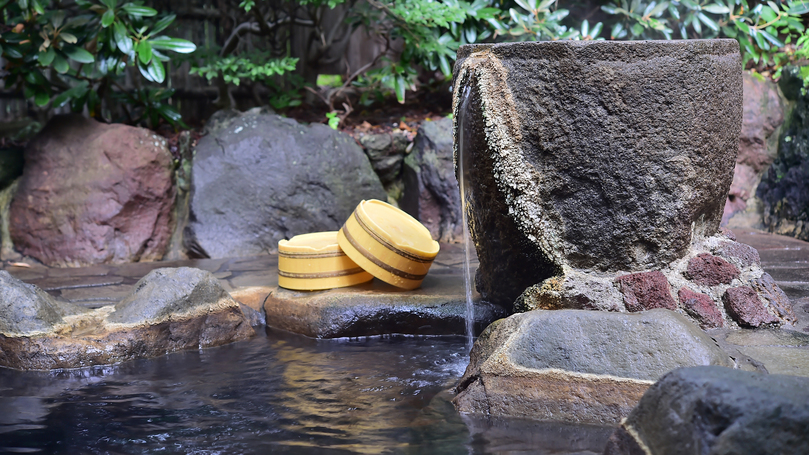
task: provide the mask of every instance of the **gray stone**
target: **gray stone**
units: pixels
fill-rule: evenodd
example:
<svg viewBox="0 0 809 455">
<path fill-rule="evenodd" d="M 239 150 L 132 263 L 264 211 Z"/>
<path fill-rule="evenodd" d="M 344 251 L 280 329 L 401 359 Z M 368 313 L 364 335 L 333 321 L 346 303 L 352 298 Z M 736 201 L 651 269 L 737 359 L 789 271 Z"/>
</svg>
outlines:
<svg viewBox="0 0 809 455">
<path fill-rule="evenodd" d="M 194 311 L 198 307 L 206 307 L 224 300 L 231 300 L 229 295 L 210 272 L 190 267 L 162 268 L 153 270 L 136 283 L 131 293 L 115 305 L 115 310 L 107 318 L 108 322 L 126 324 L 153 323 Z"/>
<path fill-rule="evenodd" d="M 712 366 L 678 369 L 666 375 L 646 392 L 640 402 L 610 441 L 604 453 L 612 455 L 642 453 L 652 453 L 657 455 L 712 454 L 796 454 L 809 453 L 809 378 L 756 373 Z"/>
<path fill-rule="evenodd" d="M 692 240 L 714 235 L 718 231 L 725 199 L 731 181 L 742 118 L 742 81 L 740 56 L 736 40 L 689 40 L 685 41 L 587 42 L 543 42 L 461 46 L 454 71 L 455 159 L 472 188 L 470 225 L 480 261 L 476 283 L 484 299 L 507 306 L 528 286 L 560 273 L 565 267 L 602 272 L 637 272 L 663 268 L 688 254 Z"/>
<path fill-rule="evenodd" d="M 63 316 L 69 313 L 68 308 L 55 302 L 54 298 L 36 286 L 25 283 L 13 277 L 6 270 L 0 270 L 0 335 L 11 336 L 27 336 L 50 331 L 57 325 L 63 322 Z"/>
<path fill-rule="evenodd" d="M 189 223 L 185 231 L 185 244 L 191 255 L 211 257 L 250 256 L 276 251 L 279 240 L 304 233 L 339 229 L 362 199 L 386 199 L 386 195 L 365 154 L 351 137 L 321 124 L 303 125 L 287 118 L 254 110 L 228 121 L 200 140 L 196 148 L 193 166 L 193 193 L 191 197 Z"/>
<path fill-rule="evenodd" d="M 387 186 L 394 182 L 400 176 L 402 169 L 402 162 L 404 158 L 405 152 L 404 148 L 394 146 L 393 134 L 383 133 L 378 134 L 366 134 L 360 138 L 360 142 L 364 148 L 371 162 L 373 168 L 379 177 L 382 184 Z"/>
<path fill-rule="evenodd" d="M 462 224 L 461 201 L 453 164 L 452 151 L 453 144 L 452 129 L 452 121 L 447 118 L 422 122 L 414 142 L 414 150 L 405 158 L 403 172 L 404 192 L 399 206 L 427 227 L 434 239 L 443 242 L 461 242 L 463 237 Z"/>
<path fill-rule="evenodd" d="M 100 307 L 91 311 L 53 300 L 37 287 L 8 281 L 5 270 L 0 272 L 0 306 L 6 302 L 5 297 L 13 298 L 17 305 L 2 313 L 0 320 L 0 366 L 24 370 L 40 370 L 60 368 L 76 368 L 157 356 L 183 349 L 199 349 L 246 339 L 255 334 L 250 324 L 258 322 L 255 310 L 247 308 L 250 317 L 246 317 L 240 306 L 221 287 L 209 272 L 187 268 L 154 270 L 137 284 L 133 292 L 117 304 Z"/>
<path fill-rule="evenodd" d="M 470 364 L 460 382 L 455 403 L 460 412 L 478 414 L 600 424 L 615 424 L 628 414 L 651 383 L 672 369 L 684 366 L 707 365 L 734 366 L 733 361 L 713 340 L 685 318 L 668 310 L 656 309 L 636 314 L 628 314 L 578 310 L 534 311 L 510 316 L 491 325 L 479 338 L 472 350 Z"/>
</svg>

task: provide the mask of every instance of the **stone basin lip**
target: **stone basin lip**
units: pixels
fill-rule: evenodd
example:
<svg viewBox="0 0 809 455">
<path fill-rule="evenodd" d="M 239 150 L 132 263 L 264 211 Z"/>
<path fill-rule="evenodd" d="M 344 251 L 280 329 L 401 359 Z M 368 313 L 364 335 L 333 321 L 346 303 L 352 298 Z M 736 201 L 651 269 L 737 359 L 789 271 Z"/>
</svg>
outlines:
<svg viewBox="0 0 809 455">
<path fill-rule="evenodd" d="M 668 53 L 673 49 L 683 48 L 702 50 L 712 53 L 716 52 L 717 47 L 723 47 L 730 51 L 734 50 L 738 52 L 738 43 L 735 39 L 723 38 L 715 39 L 690 39 L 627 41 L 546 41 L 482 44 L 466 44 L 459 46 L 457 53 L 457 60 L 465 58 L 476 52 L 489 50 L 503 57 L 515 57 L 530 58 L 537 50 L 563 48 L 609 47 L 616 50 L 665 47 Z"/>
</svg>

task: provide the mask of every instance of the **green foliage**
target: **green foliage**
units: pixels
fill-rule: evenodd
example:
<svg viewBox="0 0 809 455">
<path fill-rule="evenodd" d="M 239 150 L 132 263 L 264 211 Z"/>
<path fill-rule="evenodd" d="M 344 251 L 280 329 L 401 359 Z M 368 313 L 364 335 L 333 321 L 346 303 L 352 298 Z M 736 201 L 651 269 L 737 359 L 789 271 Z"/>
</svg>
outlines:
<svg viewBox="0 0 809 455">
<path fill-rule="evenodd" d="M 0 39 L 0 55 L 7 60 L 5 86 L 19 89 L 38 106 L 55 108 L 69 105 L 73 111 L 80 112 L 86 107 L 92 117 L 104 118 L 104 102 L 109 110 L 113 100 L 122 101 L 130 121 L 137 123 L 145 119 L 154 127 L 161 118 L 173 124 L 181 123 L 179 115 L 166 101 L 170 95 L 159 89 L 143 88 L 127 94 L 116 81 L 124 77 L 124 71 L 127 66 L 137 66 L 139 72 L 146 80 L 159 84 L 164 82 L 166 71 L 164 65 L 169 59 L 165 52 L 187 53 L 195 51 L 194 43 L 160 34 L 175 20 L 173 14 L 157 19 L 157 11 L 138 2 L 119 4 L 117 0 L 77 0 L 72 10 L 51 6 L 51 1 L 35 0 L 0 1 L 5 27 Z"/>
<path fill-rule="evenodd" d="M 237 56 L 220 57 L 216 55 L 197 54 L 201 57 L 201 62 L 194 65 L 189 73 L 203 76 L 209 81 L 220 76 L 227 83 L 239 86 L 242 79 L 253 81 L 265 81 L 277 75 L 282 75 L 295 69 L 298 59 L 289 57 L 281 58 L 271 58 L 268 52 L 255 51 Z"/>
<path fill-rule="evenodd" d="M 738 39 L 742 50 L 744 65 L 750 63 L 759 67 L 772 67 L 777 70 L 790 60 L 789 51 L 784 48 L 805 31 L 799 15 L 809 12 L 809 2 L 800 1 L 780 3 L 769 1 L 750 6 L 747 0 L 677 0 L 645 3 L 645 0 L 621 0 L 602 7 L 603 12 L 619 17 L 610 33 L 612 39 L 650 39 L 659 38 L 672 39 L 676 34 L 680 39 L 725 37 Z"/>
<path fill-rule="evenodd" d="M 326 114 L 326 115 L 328 122 L 329 127 L 336 130 L 340 124 L 341 120 L 338 116 L 338 113 L 333 111 Z"/>
</svg>

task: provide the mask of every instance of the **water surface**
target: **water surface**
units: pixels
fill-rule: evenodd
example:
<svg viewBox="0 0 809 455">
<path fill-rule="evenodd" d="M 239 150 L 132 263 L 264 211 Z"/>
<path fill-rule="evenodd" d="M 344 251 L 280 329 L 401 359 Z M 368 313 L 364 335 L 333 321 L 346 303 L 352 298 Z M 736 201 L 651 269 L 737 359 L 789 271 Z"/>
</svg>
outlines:
<svg viewBox="0 0 809 455">
<path fill-rule="evenodd" d="M 399 336 L 335 340 L 314 340 L 284 332 L 260 329 L 257 338 L 213 349 L 175 353 L 160 358 L 128 362 L 120 365 L 50 372 L 19 372 L 0 368 L 0 453 L 102 454 L 236 454 L 240 453 L 353 454 L 391 453 L 400 454 L 575 453 L 600 453 L 612 429 L 512 420 L 462 419 L 452 408 L 450 388 L 462 374 L 467 363 L 465 337 L 423 337 Z"/>
</svg>

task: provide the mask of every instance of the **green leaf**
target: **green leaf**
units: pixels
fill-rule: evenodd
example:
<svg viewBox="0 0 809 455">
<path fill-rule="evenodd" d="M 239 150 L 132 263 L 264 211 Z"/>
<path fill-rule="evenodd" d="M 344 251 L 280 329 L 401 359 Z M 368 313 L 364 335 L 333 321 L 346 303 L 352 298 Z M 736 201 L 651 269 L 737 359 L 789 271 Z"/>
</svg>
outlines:
<svg viewBox="0 0 809 455">
<path fill-rule="evenodd" d="M 39 63 L 43 66 L 49 66 L 53 62 L 56 52 L 53 47 L 49 47 L 46 52 L 38 52 L 38 59 Z"/>
<path fill-rule="evenodd" d="M 809 1 L 801 1 L 797 2 L 789 4 L 788 14 L 802 15 L 808 13 L 809 13 Z"/>
<path fill-rule="evenodd" d="M 115 14 L 113 9 L 107 9 L 102 16 L 101 20 L 101 24 L 103 28 L 106 28 L 112 24 L 115 20 Z"/>
<path fill-rule="evenodd" d="M 779 48 L 785 46 L 783 45 L 785 44 L 772 34 L 764 30 L 759 30 L 758 33 L 763 36 L 766 40 L 773 44 L 775 47 Z"/>
<path fill-rule="evenodd" d="M 669 2 L 662 2 L 654 7 L 649 13 L 644 16 L 654 17 L 657 17 L 661 15 L 664 10 L 669 6 Z"/>
<path fill-rule="evenodd" d="M 703 13 L 701 12 L 697 14 L 697 16 L 701 22 L 711 29 L 718 32 L 719 30 L 719 26 L 715 21 L 711 19 Z"/>
<path fill-rule="evenodd" d="M 138 63 L 137 66 L 142 76 L 148 80 L 154 82 L 153 77 L 149 72 L 147 66 L 140 63 Z"/>
<path fill-rule="evenodd" d="M 701 10 L 714 14 L 727 14 L 731 12 L 727 6 L 716 3 L 711 5 L 703 6 Z"/>
<path fill-rule="evenodd" d="M 612 15 L 616 14 L 616 7 L 613 5 L 604 5 L 602 6 L 601 7 L 602 11 Z"/>
<path fill-rule="evenodd" d="M 72 45 L 65 45 L 62 49 L 65 54 L 71 59 L 80 63 L 92 63 L 95 61 L 94 57 L 91 53 L 84 49 L 80 47 Z"/>
<path fill-rule="evenodd" d="M 121 52 L 125 54 L 128 54 L 132 51 L 133 45 L 132 39 L 128 35 L 127 31 L 125 27 L 120 21 L 115 21 L 113 28 L 113 36 L 115 43 L 118 47 Z"/>
<path fill-rule="evenodd" d="M 769 22 L 773 21 L 777 18 L 777 14 L 771 7 L 763 5 L 758 5 L 761 6 L 761 17 L 765 22 Z"/>
<path fill-rule="evenodd" d="M 152 76 L 152 80 L 157 83 L 162 83 L 165 79 L 165 70 L 163 64 L 157 59 L 152 59 L 147 69 L 148 73 Z"/>
<path fill-rule="evenodd" d="M 164 36 L 159 36 L 148 41 L 154 49 L 170 51 L 181 53 L 190 53 L 196 51 L 196 45 L 192 42 L 187 40 L 176 38 L 172 38 Z"/>
<path fill-rule="evenodd" d="M 87 93 L 88 89 L 88 84 L 86 81 L 82 81 L 80 84 L 65 91 L 60 94 L 53 99 L 52 106 L 53 109 L 57 109 L 63 106 L 73 98 L 78 98 L 82 97 Z"/>
<path fill-rule="evenodd" d="M 65 74 L 70 69 L 68 62 L 65 57 L 64 57 L 57 52 L 54 57 L 53 63 L 53 67 L 57 72 L 61 74 Z"/>
<path fill-rule="evenodd" d="M 633 35 L 638 36 L 639 36 L 643 33 L 644 27 L 640 24 L 636 23 L 631 28 Z"/>
<path fill-rule="evenodd" d="M 145 17 L 149 17 L 154 16 L 158 13 L 155 9 L 143 6 L 136 5 L 131 3 L 128 3 L 122 6 L 122 8 L 125 12 L 132 16 Z"/>
<path fill-rule="evenodd" d="M 594 25 L 592 29 L 590 31 L 588 35 L 594 39 L 598 37 L 601 33 L 603 27 L 603 23 L 602 22 L 598 22 L 598 23 Z"/>
<path fill-rule="evenodd" d="M 101 0 L 101 3 L 105 5 L 109 9 L 110 9 L 114 10 L 117 6 L 117 0 Z"/>
<path fill-rule="evenodd" d="M 168 27 L 176 18 L 175 14 L 170 14 L 156 22 L 151 31 L 151 35 L 156 35 Z"/>
<path fill-rule="evenodd" d="M 12 45 L 7 44 L 5 47 L 5 56 L 15 59 L 19 59 L 23 58 L 23 55 L 18 48 L 18 46 Z"/>
<path fill-rule="evenodd" d="M 53 12 L 50 17 L 50 21 L 51 25 L 55 28 L 59 28 L 62 24 L 64 22 L 65 16 L 65 11 L 63 10 L 60 10 Z"/>
<path fill-rule="evenodd" d="M 148 41 L 142 41 L 137 44 L 136 51 L 139 59 L 142 64 L 147 65 L 152 58 L 152 44 Z"/>
<path fill-rule="evenodd" d="M 747 35 L 751 34 L 750 33 L 750 29 L 749 25 L 744 22 L 739 20 L 734 20 L 734 24 L 738 30 Z"/>
<path fill-rule="evenodd" d="M 399 75 L 394 80 L 394 89 L 397 99 L 400 104 L 404 104 L 405 98 L 406 86 L 406 82 L 403 76 Z"/>
<path fill-rule="evenodd" d="M 182 120 L 182 115 L 172 107 L 164 103 L 160 103 L 157 107 L 157 109 L 161 116 L 173 123 L 174 122 L 178 122 Z"/>
<path fill-rule="evenodd" d="M 45 12 L 42 6 L 39 2 L 38 0 L 32 0 L 30 4 L 32 8 L 37 13 L 41 15 L 45 14 Z"/>
<path fill-rule="evenodd" d="M 451 68 L 447 56 L 439 53 L 438 57 L 439 61 L 439 65 L 444 76 L 449 77 L 451 74 Z"/>
<path fill-rule="evenodd" d="M 66 43 L 73 44 L 77 43 L 77 37 L 71 33 L 63 32 L 59 35 L 60 39 Z"/>
<path fill-rule="evenodd" d="M 47 105 L 50 100 L 50 95 L 46 92 L 36 92 L 35 97 L 35 104 L 40 107 Z"/>
<path fill-rule="evenodd" d="M 532 9 L 528 2 L 524 0 L 514 0 L 521 8 L 527 11 L 532 11 Z"/>
</svg>

